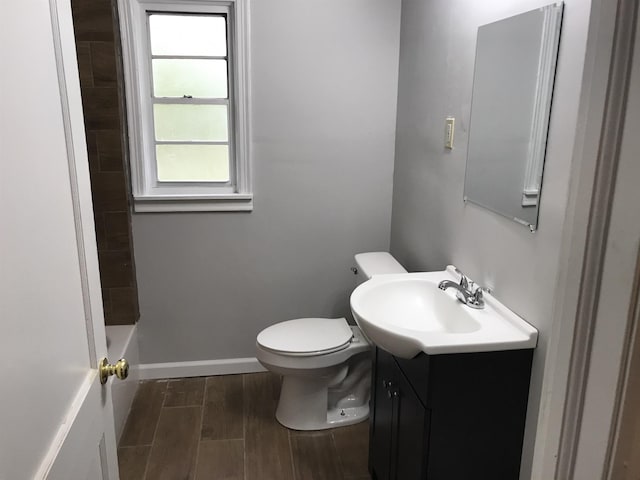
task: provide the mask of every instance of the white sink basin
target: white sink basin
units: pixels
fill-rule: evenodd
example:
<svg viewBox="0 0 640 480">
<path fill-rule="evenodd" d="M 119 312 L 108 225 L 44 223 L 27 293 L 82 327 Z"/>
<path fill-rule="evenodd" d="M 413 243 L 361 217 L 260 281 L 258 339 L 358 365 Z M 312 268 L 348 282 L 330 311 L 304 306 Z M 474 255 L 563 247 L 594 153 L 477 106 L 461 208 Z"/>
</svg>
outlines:
<svg viewBox="0 0 640 480">
<path fill-rule="evenodd" d="M 437 285 L 443 280 L 459 281 L 459 276 L 454 273 L 454 267 L 449 266 L 445 271 L 378 275 L 358 286 L 351 296 L 351 308 L 357 323 L 368 338 L 383 349 L 401 358 L 412 358 L 421 352 L 437 354 L 481 352 L 534 348 L 537 343 L 537 330 L 498 301 L 491 294 L 485 294 L 485 309 L 472 309 L 457 300 L 454 289 L 440 290 Z"/>
</svg>

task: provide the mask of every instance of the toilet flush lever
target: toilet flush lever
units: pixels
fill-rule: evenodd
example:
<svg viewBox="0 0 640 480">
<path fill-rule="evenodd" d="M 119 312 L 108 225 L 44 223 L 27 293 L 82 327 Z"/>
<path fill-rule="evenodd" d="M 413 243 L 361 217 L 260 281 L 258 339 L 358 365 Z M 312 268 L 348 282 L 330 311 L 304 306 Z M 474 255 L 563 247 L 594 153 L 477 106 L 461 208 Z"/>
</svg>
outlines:
<svg viewBox="0 0 640 480">
<path fill-rule="evenodd" d="M 354 273 L 352 274 L 357 275 L 358 273 L 358 269 L 355 267 L 351 267 L 350 270 Z"/>
</svg>

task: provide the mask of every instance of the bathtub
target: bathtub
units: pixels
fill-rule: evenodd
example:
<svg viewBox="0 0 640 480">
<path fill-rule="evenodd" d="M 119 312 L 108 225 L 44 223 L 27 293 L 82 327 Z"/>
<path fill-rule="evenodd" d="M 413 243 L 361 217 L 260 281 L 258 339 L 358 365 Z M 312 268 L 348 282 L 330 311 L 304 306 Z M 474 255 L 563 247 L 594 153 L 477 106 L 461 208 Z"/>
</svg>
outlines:
<svg viewBox="0 0 640 480">
<path fill-rule="evenodd" d="M 118 380 L 113 377 L 109 380 L 111 387 L 113 402 L 115 430 L 117 442 L 119 441 L 123 431 L 125 422 L 131 408 L 132 403 L 139 384 L 139 353 L 137 339 L 137 329 L 135 325 L 118 325 L 116 326 L 106 326 L 107 345 L 108 353 L 108 359 L 113 363 L 122 358 L 126 358 L 130 365 L 129 375 L 127 379 L 123 380 Z"/>
</svg>

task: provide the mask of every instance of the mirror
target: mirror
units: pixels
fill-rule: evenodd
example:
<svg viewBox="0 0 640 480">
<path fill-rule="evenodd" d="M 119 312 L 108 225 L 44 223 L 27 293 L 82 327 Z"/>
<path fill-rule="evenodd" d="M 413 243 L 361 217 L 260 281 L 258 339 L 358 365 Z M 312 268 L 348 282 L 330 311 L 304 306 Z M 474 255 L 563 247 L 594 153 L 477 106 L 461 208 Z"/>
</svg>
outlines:
<svg viewBox="0 0 640 480">
<path fill-rule="evenodd" d="M 468 153 L 465 180 L 464 199 L 528 226 L 533 232 L 537 228 L 538 214 L 544 161 L 563 6 L 558 3 L 479 27 L 478 32 L 471 112 Z"/>
</svg>

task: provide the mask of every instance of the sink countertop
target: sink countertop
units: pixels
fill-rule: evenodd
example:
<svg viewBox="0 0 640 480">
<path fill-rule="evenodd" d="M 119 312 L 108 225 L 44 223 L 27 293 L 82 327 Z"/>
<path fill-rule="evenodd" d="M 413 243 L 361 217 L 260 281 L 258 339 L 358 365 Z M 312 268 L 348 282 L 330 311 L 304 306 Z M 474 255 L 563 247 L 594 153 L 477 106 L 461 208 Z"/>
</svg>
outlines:
<svg viewBox="0 0 640 480">
<path fill-rule="evenodd" d="M 377 345 L 395 355 L 404 358 L 412 358 L 419 353 L 440 354 L 483 352 L 536 348 L 538 333 L 536 329 L 505 306 L 489 293 L 484 294 L 485 305 L 484 309 L 472 309 L 456 299 L 456 289 L 440 290 L 437 285 L 443 280 L 460 281 L 452 266 L 448 266 L 444 271 L 377 275 L 357 287 L 351 295 L 351 308 L 357 323 L 368 338 Z"/>
</svg>

